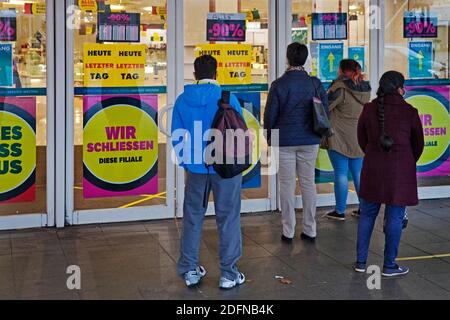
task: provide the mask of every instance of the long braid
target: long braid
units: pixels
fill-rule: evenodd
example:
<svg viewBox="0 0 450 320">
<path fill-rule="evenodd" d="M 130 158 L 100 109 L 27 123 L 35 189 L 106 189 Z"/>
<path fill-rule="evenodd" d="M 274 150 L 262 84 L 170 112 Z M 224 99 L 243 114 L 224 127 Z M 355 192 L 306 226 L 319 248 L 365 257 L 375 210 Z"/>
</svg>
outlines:
<svg viewBox="0 0 450 320">
<path fill-rule="evenodd" d="M 384 96 L 385 96 L 384 92 L 380 92 L 378 96 L 377 102 L 378 112 L 378 119 L 380 130 L 380 135 L 379 139 L 381 147 L 387 152 L 389 152 L 394 144 L 394 140 L 388 135 L 387 134 L 385 128 L 385 113 Z"/>
<path fill-rule="evenodd" d="M 384 151 L 389 152 L 392 148 L 394 144 L 393 138 L 389 136 L 386 132 L 386 128 L 385 124 L 386 120 L 385 111 L 385 97 L 389 95 L 392 96 L 401 96 L 399 92 L 399 88 L 404 88 L 405 79 L 403 75 L 396 71 L 388 71 L 382 75 L 380 81 L 380 85 L 377 94 L 377 98 L 376 100 L 378 112 L 378 120 L 380 129 L 380 133 L 379 140 L 380 145 Z"/>
</svg>

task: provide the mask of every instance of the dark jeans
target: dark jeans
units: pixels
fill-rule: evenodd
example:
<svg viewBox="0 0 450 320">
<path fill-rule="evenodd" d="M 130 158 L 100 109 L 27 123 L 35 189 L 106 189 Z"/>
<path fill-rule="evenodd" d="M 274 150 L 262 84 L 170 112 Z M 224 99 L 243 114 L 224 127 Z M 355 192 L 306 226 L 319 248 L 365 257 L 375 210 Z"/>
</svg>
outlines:
<svg viewBox="0 0 450 320">
<path fill-rule="evenodd" d="M 395 260 L 396 260 L 398 253 L 398 249 L 402 232 L 403 224 L 403 220 L 406 208 L 402 206 L 387 205 L 385 209 L 385 239 L 384 262 L 384 267 L 394 267 L 396 264 Z M 358 228 L 357 251 L 357 262 L 364 263 L 367 261 L 369 247 L 371 237 L 376 219 L 379 213 L 381 207 L 381 203 L 370 203 L 361 198 L 361 205 L 360 203 L 361 213 Z"/>
<path fill-rule="evenodd" d="M 232 280 L 236 279 L 239 274 L 236 265 L 242 254 L 242 239 L 240 221 L 242 175 L 229 179 L 223 179 L 218 175 L 215 174 L 211 175 L 187 173 L 186 178 L 184 206 L 183 227 L 183 233 L 181 241 L 181 255 L 178 262 L 178 273 L 182 275 L 187 272 L 195 269 L 199 264 L 199 254 L 201 239 L 202 226 L 207 209 L 203 205 L 204 194 L 207 183 L 208 198 L 211 189 L 213 193 L 215 209 L 216 221 L 219 233 L 219 242 L 220 266 L 222 276 Z"/>
</svg>

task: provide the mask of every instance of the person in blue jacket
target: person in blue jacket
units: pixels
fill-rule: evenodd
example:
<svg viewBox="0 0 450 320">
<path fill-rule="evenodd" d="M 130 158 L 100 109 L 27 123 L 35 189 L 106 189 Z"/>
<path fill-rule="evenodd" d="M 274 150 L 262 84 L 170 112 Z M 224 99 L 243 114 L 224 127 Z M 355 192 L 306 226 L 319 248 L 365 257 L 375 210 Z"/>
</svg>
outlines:
<svg viewBox="0 0 450 320">
<path fill-rule="evenodd" d="M 219 283 L 221 289 L 230 289 L 245 282 L 245 276 L 237 269 L 237 263 L 242 254 L 242 241 L 240 221 L 242 174 L 230 179 L 222 179 L 212 168 L 205 165 L 205 149 L 208 143 L 205 132 L 211 129 L 215 115 L 218 110 L 218 103 L 222 96 L 222 90 L 216 80 L 217 72 L 217 62 L 215 58 L 209 55 L 203 55 L 195 60 L 194 66 L 196 83 L 185 86 L 185 90 L 177 99 L 174 107 L 171 130 L 174 149 L 178 164 L 184 168 L 186 173 L 185 193 L 183 211 L 183 232 L 181 242 L 181 253 L 178 263 L 177 270 L 180 276 L 184 277 L 185 282 L 188 287 L 198 285 L 206 273 L 206 269 L 199 264 L 199 255 L 202 227 L 207 208 L 207 200 L 212 189 L 214 200 L 216 220 L 219 232 L 220 248 L 220 261 L 221 277 Z M 242 111 L 239 101 L 235 96 L 231 94 L 230 103 L 242 116 Z"/>
<path fill-rule="evenodd" d="M 321 137 L 314 132 L 313 107 L 313 97 L 320 98 L 328 113 L 328 98 L 319 78 L 309 76 L 304 67 L 309 54 L 307 46 L 299 43 L 293 43 L 288 46 L 287 51 L 288 68 L 284 75 L 274 81 L 270 88 L 264 116 L 264 127 L 267 131 L 268 143 L 273 147 L 279 147 L 279 172 L 280 194 L 283 230 L 281 238 L 284 243 L 292 244 L 296 227 L 295 203 L 296 177 L 299 179 L 303 203 L 303 229 L 301 235 L 302 240 L 314 242 L 316 235 L 316 201 L 315 168 Z M 275 129 L 279 133 L 279 142 L 272 138 Z"/>
</svg>

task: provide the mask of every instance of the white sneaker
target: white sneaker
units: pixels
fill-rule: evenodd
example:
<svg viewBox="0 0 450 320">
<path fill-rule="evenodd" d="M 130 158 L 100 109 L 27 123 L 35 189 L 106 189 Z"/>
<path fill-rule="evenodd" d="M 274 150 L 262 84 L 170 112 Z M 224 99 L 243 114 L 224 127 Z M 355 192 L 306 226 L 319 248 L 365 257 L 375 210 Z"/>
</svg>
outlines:
<svg viewBox="0 0 450 320">
<path fill-rule="evenodd" d="M 206 275 L 206 270 L 203 266 L 199 266 L 194 270 L 192 270 L 184 274 L 184 276 L 185 282 L 188 287 L 191 287 L 199 284 L 204 276 Z"/>
<path fill-rule="evenodd" d="M 241 285 L 246 281 L 245 276 L 243 273 L 239 272 L 239 274 L 237 278 L 233 280 L 228 279 L 224 277 L 221 277 L 220 280 L 219 287 L 226 290 L 231 289 L 239 285 Z"/>
</svg>

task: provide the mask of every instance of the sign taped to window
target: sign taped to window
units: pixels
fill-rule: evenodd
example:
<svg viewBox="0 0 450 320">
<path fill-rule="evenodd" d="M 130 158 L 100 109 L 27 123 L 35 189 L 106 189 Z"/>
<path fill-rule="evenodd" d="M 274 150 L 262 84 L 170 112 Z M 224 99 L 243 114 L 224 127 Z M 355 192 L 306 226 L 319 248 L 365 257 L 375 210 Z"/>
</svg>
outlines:
<svg viewBox="0 0 450 320">
<path fill-rule="evenodd" d="M 438 25 L 439 21 L 437 16 L 422 13 L 412 12 L 405 12 L 404 17 L 404 38 L 438 38 Z"/>
<path fill-rule="evenodd" d="M 99 12 L 98 15 L 98 28 L 97 41 L 98 43 L 107 42 L 140 42 L 140 13 L 131 13 Z"/>
<path fill-rule="evenodd" d="M 17 39 L 17 20 L 16 11 L 14 10 L 0 10 L 0 41 L 16 41 Z"/>
<path fill-rule="evenodd" d="M 208 13 L 207 24 L 207 41 L 213 42 L 218 41 L 241 42 L 246 42 L 246 14 L 237 14 L 215 13 Z"/>
<path fill-rule="evenodd" d="M 346 40 L 348 37 L 348 18 L 347 13 L 312 13 L 312 41 L 321 40 Z"/>
</svg>

